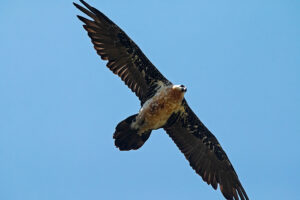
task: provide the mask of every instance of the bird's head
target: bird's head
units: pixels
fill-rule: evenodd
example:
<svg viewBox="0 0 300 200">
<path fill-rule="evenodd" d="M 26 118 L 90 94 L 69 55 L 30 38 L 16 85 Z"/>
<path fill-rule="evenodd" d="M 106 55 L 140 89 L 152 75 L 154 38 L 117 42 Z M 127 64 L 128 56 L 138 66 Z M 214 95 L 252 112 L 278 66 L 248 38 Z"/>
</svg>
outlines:
<svg viewBox="0 0 300 200">
<path fill-rule="evenodd" d="M 184 85 L 173 85 L 172 89 L 173 87 L 173 89 L 184 93 L 188 90 L 187 89 Z"/>
</svg>

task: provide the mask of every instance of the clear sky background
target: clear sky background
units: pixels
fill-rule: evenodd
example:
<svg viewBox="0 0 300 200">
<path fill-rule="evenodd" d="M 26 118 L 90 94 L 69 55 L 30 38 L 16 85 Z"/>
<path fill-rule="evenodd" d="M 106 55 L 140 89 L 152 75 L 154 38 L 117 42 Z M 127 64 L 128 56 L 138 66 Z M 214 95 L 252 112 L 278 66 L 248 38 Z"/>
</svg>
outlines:
<svg viewBox="0 0 300 200">
<path fill-rule="evenodd" d="M 134 94 L 112 73 L 105 66 L 105 62 L 100 60 L 80 22 L 74 15 L 81 13 L 68 1 L 1 0 L 0 15 L 0 94 L 0 200 L 87 200 L 124 199 L 136 200 L 171 199 L 222 199 L 221 191 L 215 191 L 196 174 L 172 141 L 163 130 L 154 131 L 147 143 L 139 151 L 121 152 L 114 146 L 112 135 L 118 122 L 138 111 L 140 104 Z M 188 86 L 186 98 L 192 108 L 202 121 L 216 136 L 231 160 L 250 199 L 299 199 L 300 159 L 299 153 L 300 127 L 300 0 L 290 0 L 214 1 L 210 0 L 190 1 L 153 1 L 89 0 L 88 2 L 103 12 L 123 29 L 140 47 L 147 56 L 170 81 Z"/>
</svg>

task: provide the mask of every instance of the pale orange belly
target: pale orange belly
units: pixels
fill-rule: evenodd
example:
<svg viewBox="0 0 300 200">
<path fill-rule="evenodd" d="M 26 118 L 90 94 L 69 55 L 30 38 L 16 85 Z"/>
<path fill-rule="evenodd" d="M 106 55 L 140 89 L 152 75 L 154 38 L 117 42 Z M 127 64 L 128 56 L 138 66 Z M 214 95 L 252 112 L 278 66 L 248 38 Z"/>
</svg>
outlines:
<svg viewBox="0 0 300 200">
<path fill-rule="evenodd" d="M 152 98 L 152 99 L 145 103 L 145 104 L 139 113 L 136 120 L 137 124 L 140 124 L 138 133 L 141 134 L 146 131 L 149 130 L 161 128 L 167 121 L 172 114 L 172 113 L 177 111 L 180 107 L 183 98 L 183 94 L 177 91 L 172 90 L 172 88 L 166 88 Z"/>
</svg>

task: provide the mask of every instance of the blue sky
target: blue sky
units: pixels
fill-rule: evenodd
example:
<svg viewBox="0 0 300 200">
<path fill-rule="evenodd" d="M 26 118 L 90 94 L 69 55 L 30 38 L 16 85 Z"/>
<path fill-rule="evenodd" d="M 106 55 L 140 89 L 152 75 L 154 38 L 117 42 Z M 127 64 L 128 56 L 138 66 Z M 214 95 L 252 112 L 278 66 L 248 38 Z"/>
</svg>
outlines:
<svg viewBox="0 0 300 200">
<path fill-rule="evenodd" d="M 95 52 L 80 22 L 74 15 L 81 13 L 68 0 L 40 1 L 2 0 L 0 10 L 0 56 L 0 192 L 0 200 L 68 200 L 91 199 L 222 199 L 221 191 L 215 191 L 196 175 L 170 138 L 162 130 L 154 131 L 147 143 L 139 151 L 121 152 L 114 147 L 112 136 L 116 124 L 139 109 L 138 99 L 116 76 L 107 69 Z M 186 98 L 193 110 L 215 135 L 227 153 L 236 170 L 243 185 L 251 199 L 299 199 L 300 158 L 298 146 L 300 139 L 300 2 L 296 0 L 208 1 L 144 1 L 90 0 L 89 3 L 103 12 L 120 26 L 139 46 L 164 75 L 174 83 L 187 85 L 188 89 Z"/>
</svg>

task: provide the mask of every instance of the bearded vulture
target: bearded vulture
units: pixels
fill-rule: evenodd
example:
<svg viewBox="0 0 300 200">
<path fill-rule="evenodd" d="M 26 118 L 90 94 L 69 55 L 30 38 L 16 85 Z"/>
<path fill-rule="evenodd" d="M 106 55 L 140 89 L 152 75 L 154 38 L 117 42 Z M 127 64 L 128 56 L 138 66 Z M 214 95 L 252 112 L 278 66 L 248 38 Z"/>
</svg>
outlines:
<svg viewBox="0 0 300 200">
<path fill-rule="evenodd" d="M 163 128 L 172 139 L 188 161 L 190 165 L 202 178 L 207 184 L 211 184 L 214 189 L 217 189 L 218 185 L 225 198 L 231 200 L 236 200 L 240 199 L 245 200 L 249 199 L 229 159 L 216 138 L 197 117 L 187 103 L 184 97 L 187 88 L 183 85 L 174 85 L 161 74 L 158 70 L 147 58 L 140 49 L 120 28 L 101 12 L 88 4 L 82 0 L 79 0 L 86 8 L 74 3 L 77 8 L 92 19 L 87 19 L 81 16 L 77 16 L 84 24 L 83 26 L 91 40 L 98 54 L 103 60 L 107 60 L 107 66 L 112 72 L 120 77 L 130 89 L 134 92 L 141 102 L 141 108 L 137 114 L 133 115 L 122 121 L 117 125 L 113 137 L 117 148 L 122 151 L 134 150 L 138 149 L 146 142 L 150 135 L 152 130 Z"/>
</svg>

